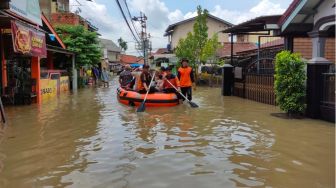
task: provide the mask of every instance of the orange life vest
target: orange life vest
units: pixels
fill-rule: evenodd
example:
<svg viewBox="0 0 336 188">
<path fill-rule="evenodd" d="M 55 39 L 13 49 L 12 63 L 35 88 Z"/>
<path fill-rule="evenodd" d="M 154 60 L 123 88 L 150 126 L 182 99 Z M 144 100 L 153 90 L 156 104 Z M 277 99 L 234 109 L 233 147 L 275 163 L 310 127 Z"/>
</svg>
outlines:
<svg viewBox="0 0 336 188">
<path fill-rule="evenodd" d="M 171 84 L 175 86 L 176 88 L 179 87 L 180 87 L 180 83 L 178 78 L 176 78 L 178 77 L 174 75 L 170 75 L 168 76 L 167 74 L 166 79 L 168 80 L 164 80 L 163 87 L 164 89 L 173 88 L 171 85 Z M 168 81 L 171 83 L 170 85 L 168 82 Z"/>
<path fill-rule="evenodd" d="M 188 87 L 192 86 L 192 82 L 190 74 L 191 74 L 192 70 L 192 68 L 190 67 L 184 67 L 186 68 L 180 67 L 178 70 L 178 71 L 180 75 L 180 86 L 183 87 Z"/>
</svg>

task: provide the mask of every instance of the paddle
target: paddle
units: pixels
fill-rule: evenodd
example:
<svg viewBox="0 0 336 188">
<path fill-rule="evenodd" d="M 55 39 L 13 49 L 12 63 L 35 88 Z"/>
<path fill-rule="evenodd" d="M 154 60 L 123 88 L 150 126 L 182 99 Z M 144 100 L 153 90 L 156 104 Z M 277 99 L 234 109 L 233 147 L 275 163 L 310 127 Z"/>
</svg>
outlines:
<svg viewBox="0 0 336 188">
<path fill-rule="evenodd" d="M 184 97 L 184 99 L 188 101 L 188 102 L 192 108 L 198 108 L 199 106 L 195 103 L 191 101 L 188 99 L 187 98 L 187 97 L 182 94 L 168 79 L 166 81 L 177 91 L 180 95 Z"/>
<path fill-rule="evenodd" d="M 147 91 L 144 99 L 140 106 L 138 107 L 137 112 L 144 112 L 145 110 L 145 103 L 149 92 L 153 81 L 155 76 L 155 72 L 154 71 L 152 78 L 148 87 L 148 90 Z"/>
</svg>

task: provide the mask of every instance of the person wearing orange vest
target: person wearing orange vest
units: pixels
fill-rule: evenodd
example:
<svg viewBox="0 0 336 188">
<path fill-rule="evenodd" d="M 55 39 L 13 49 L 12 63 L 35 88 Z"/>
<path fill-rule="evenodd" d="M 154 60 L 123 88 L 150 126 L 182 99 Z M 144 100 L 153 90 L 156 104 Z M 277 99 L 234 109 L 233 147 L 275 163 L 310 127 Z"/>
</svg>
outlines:
<svg viewBox="0 0 336 188">
<path fill-rule="evenodd" d="M 178 78 L 173 73 L 172 75 L 171 69 L 172 68 L 168 67 L 166 69 L 166 75 L 164 79 L 162 80 L 164 80 L 163 87 L 164 88 L 163 91 L 165 93 L 177 93 L 175 88 L 179 88 L 177 89 L 180 90 L 180 84 Z M 174 86 L 174 87 L 172 86 L 173 84 Z"/>
<path fill-rule="evenodd" d="M 193 69 L 187 65 L 189 63 L 188 59 L 182 59 L 181 64 L 182 65 L 178 70 L 178 78 L 180 82 L 180 86 L 182 94 L 187 97 L 190 102 L 192 99 L 192 85 L 194 81 L 194 76 Z"/>
</svg>

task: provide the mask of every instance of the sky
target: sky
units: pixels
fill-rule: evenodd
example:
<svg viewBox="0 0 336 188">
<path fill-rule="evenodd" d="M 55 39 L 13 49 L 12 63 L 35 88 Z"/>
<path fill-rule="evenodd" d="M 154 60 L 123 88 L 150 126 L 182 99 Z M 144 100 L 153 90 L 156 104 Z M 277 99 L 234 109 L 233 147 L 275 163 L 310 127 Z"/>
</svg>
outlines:
<svg viewBox="0 0 336 188">
<path fill-rule="evenodd" d="M 140 16 L 140 11 L 145 13 L 148 18 L 147 26 L 147 30 L 151 35 L 153 51 L 155 51 L 159 48 L 165 48 L 168 42 L 167 38 L 163 36 L 166 28 L 171 24 L 196 16 L 196 7 L 200 5 L 209 11 L 209 13 L 231 23 L 236 24 L 264 15 L 282 14 L 288 7 L 292 0 L 119 0 L 123 8 L 127 18 L 129 18 L 125 3 L 126 2 L 130 10 L 132 16 Z M 85 0 L 77 0 L 82 5 L 80 5 L 74 0 L 70 0 L 71 11 L 74 11 L 79 8 L 81 9 L 81 16 L 88 20 L 99 29 L 102 38 L 110 39 L 117 44 L 117 39 L 121 37 L 128 42 L 128 48 L 126 54 L 139 55 L 135 49 L 135 43 L 131 33 L 128 28 L 124 20 L 115 0 L 92 0 L 92 2 Z M 136 23 L 136 26 L 140 32 L 140 26 Z"/>
</svg>

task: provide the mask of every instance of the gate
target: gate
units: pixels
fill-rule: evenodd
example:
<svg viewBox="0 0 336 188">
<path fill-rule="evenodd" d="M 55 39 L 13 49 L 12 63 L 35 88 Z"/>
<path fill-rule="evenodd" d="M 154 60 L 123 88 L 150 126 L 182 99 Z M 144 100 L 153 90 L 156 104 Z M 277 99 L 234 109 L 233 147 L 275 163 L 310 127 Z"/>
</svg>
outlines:
<svg viewBox="0 0 336 188">
<path fill-rule="evenodd" d="M 258 48 L 246 51 L 237 52 L 238 59 L 234 66 L 235 66 L 235 76 L 234 91 L 234 95 L 259 102 L 272 105 L 276 105 L 276 99 L 274 89 L 274 72 L 275 58 L 276 54 L 284 49 L 283 40 L 282 38 L 276 38 L 268 36 L 259 36 L 259 42 L 261 42 Z"/>
</svg>

